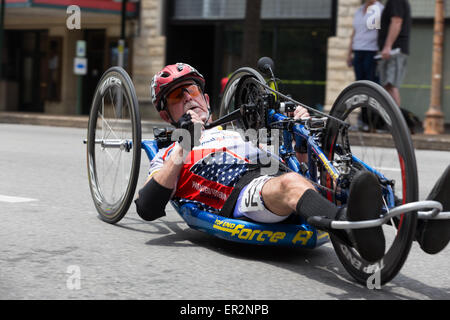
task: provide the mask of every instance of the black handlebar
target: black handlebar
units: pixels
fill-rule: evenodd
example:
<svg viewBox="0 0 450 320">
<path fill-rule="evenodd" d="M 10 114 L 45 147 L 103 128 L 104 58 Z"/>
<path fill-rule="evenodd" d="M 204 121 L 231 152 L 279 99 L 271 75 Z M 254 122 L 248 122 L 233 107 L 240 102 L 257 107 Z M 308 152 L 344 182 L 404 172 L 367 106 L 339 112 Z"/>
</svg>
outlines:
<svg viewBox="0 0 450 320">
<path fill-rule="evenodd" d="M 230 113 L 219 119 L 205 125 L 205 129 L 209 129 L 214 127 L 217 126 L 231 122 L 242 118 L 241 111 L 241 107 L 240 109 L 236 109 L 236 110 Z"/>
</svg>

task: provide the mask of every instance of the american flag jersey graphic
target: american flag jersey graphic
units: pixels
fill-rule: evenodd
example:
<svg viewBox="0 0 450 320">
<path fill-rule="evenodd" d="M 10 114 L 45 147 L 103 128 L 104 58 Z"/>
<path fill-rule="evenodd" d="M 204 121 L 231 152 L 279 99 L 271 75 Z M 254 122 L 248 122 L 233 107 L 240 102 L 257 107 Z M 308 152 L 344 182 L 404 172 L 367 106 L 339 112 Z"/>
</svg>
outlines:
<svg viewBox="0 0 450 320">
<path fill-rule="evenodd" d="M 248 171 L 248 164 L 255 162 L 259 155 L 261 157 L 261 150 L 256 147 L 249 142 L 245 142 L 237 132 L 215 128 L 203 131 L 200 141 L 201 145 L 195 148 L 189 153 L 181 170 L 176 189 L 172 199 L 176 201 L 180 204 L 189 203 L 193 203 L 197 205 L 199 209 L 213 213 L 217 213 L 222 207 L 238 181 Z M 175 143 L 170 146 L 160 150 L 151 163 L 149 173 L 151 175 L 161 168 L 165 160 L 169 157 L 175 145 Z"/>
</svg>

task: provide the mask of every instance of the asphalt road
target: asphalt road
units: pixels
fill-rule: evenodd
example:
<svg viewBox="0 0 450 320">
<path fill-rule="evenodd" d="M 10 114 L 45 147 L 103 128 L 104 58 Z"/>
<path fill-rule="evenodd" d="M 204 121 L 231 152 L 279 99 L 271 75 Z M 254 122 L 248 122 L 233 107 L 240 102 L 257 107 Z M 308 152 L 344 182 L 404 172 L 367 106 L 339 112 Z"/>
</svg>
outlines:
<svg viewBox="0 0 450 320">
<path fill-rule="evenodd" d="M 370 290 L 354 282 L 337 259 L 331 244 L 312 250 L 249 246 L 227 242 L 188 228 L 174 210 L 170 209 L 167 216 L 154 222 L 143 222 L 136 213 L 133 205 L 124 219 L 118 225 L 110 225 L 99 220 L 91 199 L 86 170 L 86 151 L 82 142 L 86 132 L 82 129 L 0 124 L 0 299 L 226 299 L 450 299 L 450 246 L 436 256 L 426 255 L 415 242 L 408 260 L 396 278 L 380 290 Z M 442 171 L 450 162 L 450 152 L 417 151 L 421 200 L 425 197 Z M 139 186 L 144 182 L 148 163 L 143 153 Z"/>
</svg>

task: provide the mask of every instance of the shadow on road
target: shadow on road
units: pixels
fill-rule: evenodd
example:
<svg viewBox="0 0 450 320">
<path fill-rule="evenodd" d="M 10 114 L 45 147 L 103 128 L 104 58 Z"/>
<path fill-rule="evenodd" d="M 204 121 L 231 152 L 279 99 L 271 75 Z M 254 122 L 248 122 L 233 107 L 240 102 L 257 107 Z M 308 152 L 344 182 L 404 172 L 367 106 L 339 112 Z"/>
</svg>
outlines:
<svg viewBox="0 0 450 320">
<path fill-rule="evenodd" d="M 371 290 L 355 282 L 341 264 L 330 245 L 321 246 L 315 249 L 308 249 L 258 245 L 237 243 L 221 239 L 205 233 L 187 227 L 184 221 L 168 221 L 162 220 L 151 222 L 147 222 L 127 216 L 117 227 L 137 232 L 142 232 L 155 236 L 145 243 L 152 246 L 185 247 L 198 246 L 235 259 L 263 262 L 284 270 L 295 273 L 337 289 L 344 292 L 338 294 L 327 292 L 328 299 L 349 299 L 394 300 L 411 299 L 411 292 L 415 298 L 418 294 L 424 299 L 441 299 L 450 295 L 450 288 L 435 288 L 415 279 L 405 276 L 401 272 L 389 283 L 385 285 L 379 290 Z M 151 229 L 146 228 L 151 224 Z"/>
</svg>

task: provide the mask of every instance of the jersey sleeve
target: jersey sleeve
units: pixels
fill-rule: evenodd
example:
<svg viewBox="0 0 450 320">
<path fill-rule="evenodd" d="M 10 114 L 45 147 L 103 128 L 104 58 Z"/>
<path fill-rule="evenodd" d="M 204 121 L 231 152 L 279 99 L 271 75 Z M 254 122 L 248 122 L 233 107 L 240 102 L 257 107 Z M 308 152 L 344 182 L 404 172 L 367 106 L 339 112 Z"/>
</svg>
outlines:
<svg viewBox="0 0 450 320">
<path fill-rule="evenodd" d="M 151 177 L 163 167 L 164 161 L 166 161 L 168 157 L 170 157 L 171 152 L 175 146 L 175 143 L 174 143 L 168 147 L 159 150 L 155 157 L 151 160 L 150 164 L 149 173 L 149 178 Z"/>
</svg>

